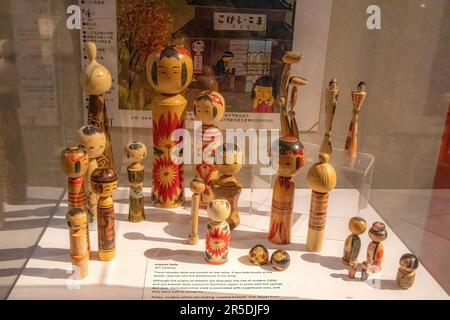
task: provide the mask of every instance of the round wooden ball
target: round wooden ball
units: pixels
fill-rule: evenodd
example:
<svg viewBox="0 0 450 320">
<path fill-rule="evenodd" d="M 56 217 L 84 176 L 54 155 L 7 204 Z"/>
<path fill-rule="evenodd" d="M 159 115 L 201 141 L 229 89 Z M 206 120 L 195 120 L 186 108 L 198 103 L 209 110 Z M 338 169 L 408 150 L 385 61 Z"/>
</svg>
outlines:
<svg viewBox="0 0 450 320">
<path fill-rule="evenodd" d="M 271 257 L 271 264 L 273 268 L 279 271 L 283 271 L 287 269 L 289 267 L 290 263 L 290 257 L 288 253 L 284 250 L 283 249 L 279 249 L 274 252 Z"/>
<path fill-rule="evenodd" d="M 255 265 L 264 265 L 268 263 L 269 257 L 269 253 L 267 249 L 262 245 L 260 244 L 256 244 L 258 245 L 253 246 L 249 252 L 248 256 L 251 263 Z"/>
</svg>

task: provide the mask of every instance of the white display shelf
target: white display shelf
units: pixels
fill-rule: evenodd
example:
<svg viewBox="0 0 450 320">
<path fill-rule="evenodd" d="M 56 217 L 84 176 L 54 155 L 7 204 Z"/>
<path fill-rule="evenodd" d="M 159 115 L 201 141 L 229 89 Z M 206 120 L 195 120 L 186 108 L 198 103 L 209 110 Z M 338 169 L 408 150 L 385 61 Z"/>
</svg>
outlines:
<svg viewBox="0 0 450 320">
<path fill-rule="evenodd" d="M 190 229 L 190 207 L 170 210 L 146 207 L 146 221 L 139 223 L 127 222 L 128 206 L 128 190 L 120 187 L 115 195 L 117 258 L 108 264 L 94 259 L 89 263 L 89 276 L 81 281 L 71 279 L 71 266 L 69 254 L 69 236 L 64 218 L 67 208 L 66 198 L 61 202 L 51 222 L 11 293 L 8 299 L 154 299 L 160 296 L 165 299 L 186 298 L 199 299 L 224 297 L 241 298 L 339 299 L 448 299 L 449 297 L 423 266 L 419 265 L 414 286 L 408 290 L 401 290 L 394 284 L 400 256 L 410 251 L 387 225 L 388 237 L 384 243 L 385 253 L 382 272 L 371 277 L 368 282 L 349 280 L 341 261 L 344 239 L 348 236 L 347 223 L 352 214 L 348 207 L 348 203 L 358 203 L 359 191 L 347 189 L 336 189 L 330 196 L 329 211 L 326 228 L 326 237 L 323 251 L 319 253 L 308 253 L 305 246 L 310 198 L 310 189 L 296 189 L 293 242 L 286 246 L 273 245 L 266 239 L 270 216 L 271 189 L 260 189 L 252 194 L 253 211 L 244 203 L 250 203 L 251 189 L 242 190 L 240 205 L 241 225 L 233 231 L 228 263 L 220 266 L 208 265 L 204 260 L 204 230 L 207 219 L 204 211 L 200 215 L 200 240 L 197 246 L 188 245 L 186 239 Z M 281 284 L 278 290 L 235 290 L 229 289 L 176 292 L 160 294 L 153 288 L 156 264 L 162 264 L 189 272 L 217 272 L 223 274 L 238 272 L 249 273 L 260 279 L 269 278 Z M 290 267 L 284 272 L 274 271 L 269 265 L 260 267 L 248 264 L 247 254 L 250 248 L 257 243 L 263 243 L 271 253 L 281 246 L 289 252 L 291 259 Z M 370 224 L 376 221 L 383 221 L 374 209 L 369 205 L 359 213 Z M 364 260 L 369 239 L 366 232 L 362 237 L 362 248 L 359 259 Z M 96 232 L 91 229 L 91 246 L 94 251 L 97 247 Z M 145 188 L 145 195 L 149 196 L 150 190 Z M 188 200 L 191 193 L 187 189 Z"/>
</svg>

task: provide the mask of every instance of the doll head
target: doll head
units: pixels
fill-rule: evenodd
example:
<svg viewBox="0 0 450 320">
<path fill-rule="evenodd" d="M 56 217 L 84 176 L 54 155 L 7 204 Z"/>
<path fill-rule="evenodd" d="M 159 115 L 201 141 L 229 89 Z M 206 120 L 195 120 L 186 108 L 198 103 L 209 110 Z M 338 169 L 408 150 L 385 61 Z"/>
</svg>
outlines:
<svg viewBox="0 0 450 320">
<path fill-rule="evenodd" d="M 97 51 L 96 45 L 92 42 L 87 42 L 86 47 L 87 55 L 91 62 L 86 66 L 82 72 L 81 77 L 81 87 L 87 94 L 92 95 L 100 95 L 104 94 L 111 88 L 112 84 L 112 78 L 110 73 L 108 69 L 104 66 L 100 64 L 96 61 Z"/>
<path fill-rule="evenodd" d="M 329 88 L 327 89 L 331 90 L 335 90 L 339 89 L 337 87 L 337 81 L 335 77 L 334 77 L 330 80 L 329 84 Z"/>
<path fill-rule="evenodd" d="M 135 141 L 125 146 L 124 151 L 125 155 L 130 161 L 135 162 L 139 162 L 143 160 L 147 155 L 147 149 L 145 145 L 141 142 L 137 141 Z"/>
<path fill-rule="evenodd" d="M 325 153 L 319 153 L 319 162 L 315 163 L 310 169 L 308 173 L 307 179 L 309 187 L 313 190 L 320 193 L 327 193 L 334 189 L 336 185 L 336 173 L 333 167 L 329 162 L 329 155 Z"/>
<path fill-rule="evenodd" d="M 193 194 L 200 194 L 205 190 L 206 186 L 204 182 L 201 178 L 195 177 L 190 183 L 189 187 Z"/>
<path fill-rule="evenodd" d="M 79 230 L 83 228 L 87 227 L 88 220 L 86 211 L 80 208 L 71 208 L 68 212 L 66 216 L 66 220 L 69 227 L 71 229 L 75 231 Z"/>
<path fill-rule="evenodd" d="M 400 264 L 400 268 L 406 271 L 411 272 L 417 269 L 419 264 L 418 261 L 417 257 L 415 255 L 408 253 L 403 255 L 402 255 L 399 262 Z"/>
<path fill-rule="evenodd" d="M 367 87 L 365 82 L 363 81 L 361 81 L 358 85 L 357 87 L 358 91 L 362 92 L 366 92 L 367 91 Z"/>
<path fill-rule="evenodd" d="M 352 234 L 359 235 L 365 232 L 365 231 L 367 227 L 367 225 L 366 220 L 360 217 L 353 217 L 349 220 L 348 227 Z"/>
<path fill-rule="evenodd" d="M 224 114 L 225 110 L 225 101 L 223 97 L 220 93 L 213 91 L 202 91 L 195 100 L 193 104 L 194 109 L 194 113 L 197 119 L 201 121 L 205 125 L 217 125 L 221 120 Z"/>
<path fill-rule="evenodd" d="M 96 194 L 102 197 L 111 197 L 117 189 L 118 185 L 118 174 L 114 169 L 110 168 L 97 168 L 92 172 L 91 179 L 91 184 L 92 188 Z"/>
<path fill-rule="evenodd" d="M 224 51 L 224 52 L 222 56 L 222 60 L 227 63 L 232 61 L 234 57 L 234 53 L 232 51 L 228 50 Z"/>
<path fill-rule="evenodd" d="M 304 148 L 301 142 L 297 138 L 290 136 L 286 137 L 279 138 L 279 146 L 278 163 L 279 165 L 278 172 L 280 176 L 290 177 L 298 174 L 300 170 L 304 164 Z"/>
<path fill-rule="evenodd" d="M 88 169 L 89 163 L 88 155 L 86 151 L 83 147 L 80 146 L 76 147 L 70 147 L 65 149 L 61 152 L 60 159 L 60 163 L 63 170 L 65 174 L 71 178 L 78 178 L 85 175 Z"/>
<path fill-rule="evenodd" d="M 230 205 L 228 201 L 224 199 L 214 199 L 208 204 L 207 213 L 210 219 L 215 222 L 221 222 L 225 220 L 229 217 L 231 210 L 231 209 Z"/>
<path fill-rule="evenodd" d="M 272 98 L 276 98 L 276 89 L 275 82 L 272 77 L 268 76 L 263 76 L 259 78 L 258 78 L 253 86 L 251 98 L 254 100 L 261 101 L 268 101 Z"/>
<path fill-rule="evenodd" d="M 106 144 L 106 137 L 104 132 L 99 128 L 95 126 L 91 125 L 87 125 L 80 128 L 78 132 L 78 137 L 81 144 L 85 149 L 90 159 L 99 157 L 104 153 Z"/>
<path fill-rule="evenodd" d="M 160 47 L 151 54 L 149 55 L 146 66 L 147 78 L 150 84 L 157 92 L 165 94 L 177 94 L 179 93 L 188 87 L 192 80 L 193 74 L 193 64 L 190 52 L 182 46 L 168 46 L 166 47 Z"/>
<path fill-rule="evenodd" d="M 217 160 L 215 165 L 218 172 L 224 175 L 234 175 L 241 170 L 243 161 L 243 157 L 242 153 L 238 147 L 234 144 L 223 144 L 222 149 L 220 146 L 216 151 L 216 159 L 219 159 L 221 163 L 220 164 Z"/>
<path fill-rule="evenodd" d="M 374 222 L 372 226 L 369 230 L 368 234 L 370 238 L 371 239 L 376 242 L 381 242 L 387 238 L 387 232 L 385 228 L 385 224 L 381 222 Z"/>
</svg>

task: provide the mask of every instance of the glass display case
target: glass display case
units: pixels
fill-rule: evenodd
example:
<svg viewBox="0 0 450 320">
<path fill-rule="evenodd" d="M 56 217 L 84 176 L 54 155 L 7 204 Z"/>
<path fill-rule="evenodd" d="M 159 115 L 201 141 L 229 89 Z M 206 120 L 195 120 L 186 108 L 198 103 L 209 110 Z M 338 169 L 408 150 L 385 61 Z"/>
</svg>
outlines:
<svg viewBox="0 0 450 320">
<path fill-rule="evenodd" d="M 0 299 L 420 299 L 448 299 L 450 291 L 450 232 L 450 114 L 449 41 L 450 3 L 445 0 L 310 1 L 306 0 L 199 1 L 195 0 L 143 1 L 5 0 L 0 2 Z M 198 133 L 214 142 L 219 133 L 238 148 L 228 169 L 215 162 L 217 172 L 195 157 Z M 89 124 L 108 134 L 98 145 L 112 151 L 91 156 L 103 170 L 93 170 L 89 148 L 97 129 L 78 130 Z M 93 206 L 85 207 L 87 232 L 81 240 L 74 202 L 91 200 L 89 193 L 100 195 Z M 83 182 L 87 192 L 75 193 L 77 180 L 68 180 L 67 172 L 82 170 L 82 160 L 93 177 Z M 216 233 L 219 210 L 214 200 L 225 200 L 231 213 L 224 227 Z M 184 165 L 173 162 L 169 155 L 181 140 Z M 176 128 L 185 130 L 180 141 L 172 136 Z M 276 214 L 288 216 L 287 226 L 276 220 Z M 60 152 L 69 147 L 77 150 L 63 158 Z M 228 152 L 220 143 L 215 155 Z M 191 182 L 196 178 L 210 194 Z M 180 184 L 177 190 L 166 187 L 174 181 Z M 301 151 L 293 141 L 291 135 L 301 141 Z"/>
</svg>

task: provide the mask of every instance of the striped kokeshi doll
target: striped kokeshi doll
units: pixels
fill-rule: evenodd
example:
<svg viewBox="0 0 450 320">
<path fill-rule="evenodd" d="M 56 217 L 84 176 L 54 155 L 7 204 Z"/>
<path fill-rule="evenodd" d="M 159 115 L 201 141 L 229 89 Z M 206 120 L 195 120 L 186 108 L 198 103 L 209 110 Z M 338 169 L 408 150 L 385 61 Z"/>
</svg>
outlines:
<svg viewBox="0 0 450 320">
<path fill-rule="evenodd" d="M 368 233 L 369 236 L 372 241 L 369 244 L 367 250 L 367 262 L 369 266 L 369 273 L 375 273 L 381 271 L 381 265 L 384 253 L 384 249 L 382 243 L 387 237 L 387 232 L 384 223 L 380 222 L 374 222 Z"/>
</svg>

